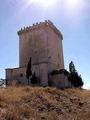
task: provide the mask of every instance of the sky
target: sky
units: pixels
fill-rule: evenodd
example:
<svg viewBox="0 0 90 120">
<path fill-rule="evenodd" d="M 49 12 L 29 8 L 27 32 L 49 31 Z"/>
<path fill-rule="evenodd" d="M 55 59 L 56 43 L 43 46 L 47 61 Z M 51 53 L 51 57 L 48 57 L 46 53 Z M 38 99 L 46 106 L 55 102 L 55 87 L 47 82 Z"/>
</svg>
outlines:
<svg viewBox="0 0 90 120">
<path fill-rule="evenodd" d="M 18 67 L 19 65 L 19 38 L 16 32 L 25 26 L 30 26 L 34 23 L 39 22 L 41 22 L 45 20 L 51 20 L 58 29 L 62 32 L 63 36 L 63 45 L 64 59 L 65 67 L 68 71 L 68 67 L 71 60 L 74 62 L 76 69 L 81 76 L 84 82 L 84 88 L 90 88 L 90 52 L 90 4 L 90 0 L 19 0 L 0 0 L 0 78 L 5 78 L 5 69 L 8 68 Z"/>
</svg>

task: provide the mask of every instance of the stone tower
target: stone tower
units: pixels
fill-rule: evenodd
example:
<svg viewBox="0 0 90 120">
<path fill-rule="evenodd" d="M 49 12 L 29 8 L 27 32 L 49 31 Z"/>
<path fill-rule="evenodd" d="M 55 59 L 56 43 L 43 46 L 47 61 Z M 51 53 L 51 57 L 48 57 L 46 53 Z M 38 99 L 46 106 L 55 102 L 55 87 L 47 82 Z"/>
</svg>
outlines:
<svg viewBox="0 0 90 120">
<path fill-rule="evenodd" d="M 46 21 L 42 23 L 37 24 L 39 23 L 33 24 L 33 26 L 32 27 L 28 27 L 20 30 L 18 33 L 19 37 L 19 64 L 20 66 L 18 67 L 26 67 L 29 60 L 31 56 L 32 60 L 32 65 L 34 68 L 34 70 L 39 77 L 40 75 L 41 80 L 42 80 L 41 84 L 43 84 L 47 85 L 48 83 L 48 73 L 55 69 L 64 69 L 63 51 L 62 46 L 62 40 L 63 38 L 61 32 L 55 27 L 51 21 Z"/>
<path fill-rule="evenodd" d="M 52 22 L 48 20 L 48 21 L 37 23 L 30 27 L 25 27 L 25 28 L 18 31 L 19 39 L 19 68 L 11 69 L 6 69 L 6 77 L 8 80 L 13 79 L 15 79 L 23 81 L 25 80 L 27 64 L 28 64 L 30 58 L 31 56 L 32 66 L 32 71 L 36 73 L 36 75 L 40 80 L 40 85 L 45 86 L 49 85 L 48 84 L 48 74 L 54 70 L 59 69 L 64 69 L 64 63 L 63 54 L 62 41 L 63 37 L 60 31 L 56 28 Z M 21 73 L 22 75 L 24 77 L 21 77 Z"/>
</svg>

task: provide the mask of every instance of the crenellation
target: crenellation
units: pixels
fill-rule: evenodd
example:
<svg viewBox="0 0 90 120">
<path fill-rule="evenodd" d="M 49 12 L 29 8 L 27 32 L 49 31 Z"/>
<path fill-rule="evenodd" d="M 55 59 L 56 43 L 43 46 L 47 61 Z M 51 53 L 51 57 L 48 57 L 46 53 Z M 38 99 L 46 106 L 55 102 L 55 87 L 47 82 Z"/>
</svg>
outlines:
<svg viewBox="0 0 90 120">
<path fill-rule="evenodd" d="M 69 82 L 64 74 L 54 75 L 53 76 L 49 74 L 53 71 L 56 70 L 64 69 L 64 63 L 63 52 L 62 41 L 63 37 L 61 33 L 50 20 L 45 20 L 44 22 L 40 22 L 40 23 L 37 22 L 31 26 L 23 27 L 19 32 L 18 30 L 19 40 L 19 67 L 17 68 L 10 69 L 6 69 L 6 78 L 8 82 L 9 85 L 11 81 L 12 83 L 12 80 L 16 80 L 19 84 L 30 84 L 32 83 L 28 83 L 28 80 L 26 76 L 26 72 L 28 63 L 30 58 L 31 58 L 31 68 L 33 74 L 35 71 L 36 77 L 37 77 L 39 81 L 38 80 L 37 84 L 43 86 L 48 86 L 51 81 L 51 85 L 57 87 L 61 88 L 64 87 L 68 87 L 69 86 Z M 67 82 L 67 86 L 66 85 Z"/>
<path fill-rule="evenodd" d="M 29 30 L 29 27 L 26 27 L 26 30 Z"/>
<path fill-rule="evenodd" d="M 49 19 L 48 21 L 49 25 L 54 31 L 56 33 L 60 36 L 63 41 L 63 37 L 61 33 Z"/>
<path fill-rule="evenodd" d="M 18 31 L 22 31 L 22 27 L 21 29 Z"/>
<path fill-rule="evenodd" d="M 20 31 L 18 31 L 18 35 L 25 33 L 29 31 L 35 30 L 35 29 L 44 27 L 48 26 L 52 28 L 59 36 L 62 36 L 61 32 L 58 30 L 50 20 L 45 20 L 45 22 L 41 22 L 39 23 L 37 22 L 31 26 L 27 27 L 24 27 L 22 30 L 22 27 Z"/>
<path fill-rule="evenodd" d="M 46 25 L 48 22 L 48 20 L 45 20 Z"/>
<path fill-rule="evenodd" d="M 39 24 L 42 24 L 42 22 L 39 22 Z"/>
<path fill-rule="evenodd" d="M 38 22 L 40 23 L 37 22 L 31 26 L 27 27 L 24 27 L 22 30 L 22 27 L 20 31 L 18 31 L 18 35 L 20 35 L 27 32 L 36 30 L 37 29 L 38 29 L 49 26 L 50 28 L 54 30 L 54 32 L 58 34 L 58 36 L 60 36 L 63 41 L 63 37 L 61 33 L 50 20 L 46 20 L 43 22 Z"/>
<path fill-rule="evenodd" d="M 53 23 L 49 20 L 47 20 L 47 22 L 49 26 L 53 25 Z"/>
<path fill-rule="evenodd" d="M 35 24 L 32 25 L 35 26 Z"/>
<path fill-rule="evenodd" d="M 33 27 L 29 26 L 29 30 Z"/>
</svg>

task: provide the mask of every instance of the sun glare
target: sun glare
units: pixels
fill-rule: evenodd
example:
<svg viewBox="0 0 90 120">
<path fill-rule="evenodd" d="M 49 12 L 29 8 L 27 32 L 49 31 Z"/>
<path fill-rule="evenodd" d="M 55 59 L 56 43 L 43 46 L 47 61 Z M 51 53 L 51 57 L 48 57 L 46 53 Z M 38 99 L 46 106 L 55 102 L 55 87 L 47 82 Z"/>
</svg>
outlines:
<svg viewBox="0 0 90 120">
<path fill-rule="evenodd" d="M 73 9 L 71 8 L 76 8 L 81 6 L 83 4 L 83 0 L 66 0 L 65 3 L 67 7 Z"/>
<path fill-rule="evenodd" d="M 64 1 L 69 5 L 72 6 L 76 6 L 79 2 L 79 0 L 68 0 Z"/>
<path fill-rule="evenodd" d="M 30 3 L 37 4 L 38 4 L 45 7 L 49 7 L 55 5 L 55 2 L 56 4 L 57 0 L 30 0 Z"/>
</svg>

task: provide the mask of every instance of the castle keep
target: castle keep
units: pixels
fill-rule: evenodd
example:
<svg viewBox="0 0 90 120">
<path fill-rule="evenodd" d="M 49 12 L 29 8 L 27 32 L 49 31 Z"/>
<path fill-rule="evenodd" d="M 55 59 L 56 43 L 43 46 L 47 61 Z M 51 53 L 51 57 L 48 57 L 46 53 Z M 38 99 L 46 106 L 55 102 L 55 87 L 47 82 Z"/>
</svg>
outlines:
<svg viewBox="0 0 90 120">
<path fill-rule="evenodd" d="M 49 73 L 53 71 L 54 70 L 59 69 L 64 69 L 64 68 L 63 49 L 62 44 L 63 37 L 60 31 L 56 28 L 52 22 L 48 20 L 48 21 L 37 23 L 30 27 L 27 27 L 18 31 L 19 39 L 19 68 L 7 69 L 6 70 L 6 78 L 8 85 L 13 80 L 17 80 L 18 83 L 27 84 L 26 72 L 27 66 L 28 63 L 30 58 L 32 59 L 32 63 L 31 61 L 32 66 L 32 70 L 33 74 L 35 72 L 37 77 L 39 78 L 39 84 L 42 86 L 48 86 L 49 78 Z M 63 75 L 59 78 L 57 78 L 63 82 L 60 83 L 65 83 L 60 78 L 65 79 L 65 76 Z M 57 81 L 55 76 L 51 78 L 52 80 Z"/>
</svg>

